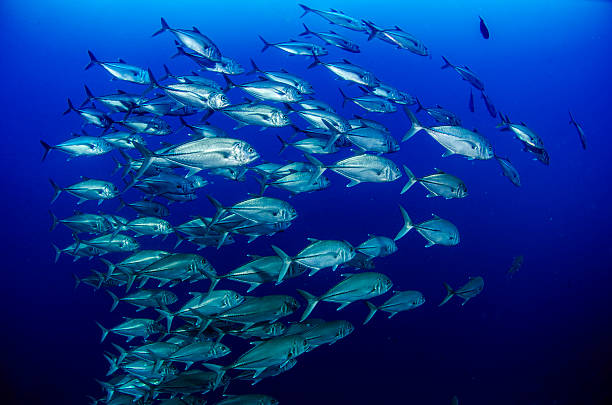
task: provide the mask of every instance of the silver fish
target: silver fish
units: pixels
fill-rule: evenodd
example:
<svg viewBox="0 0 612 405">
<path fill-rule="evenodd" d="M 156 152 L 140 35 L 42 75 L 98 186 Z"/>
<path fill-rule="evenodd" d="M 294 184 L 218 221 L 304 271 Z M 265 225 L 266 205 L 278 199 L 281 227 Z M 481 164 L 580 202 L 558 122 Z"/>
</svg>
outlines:
<svg viewBox="0 0 612 405">
<path fill-rule="evenodd" d="M 428 198 L 439 196 L 441 196 L 447 199 L 456 198 L 463 198 L 467 196 L 467 187 L 462 180 L 452 175 L 446 173 L 438 169 L 435 169 L 437 173 L 420 178 L 417 178 L 409 169 L 405 164 L 404 166 L 404 170 L 408 178 L 408 181 L 401 191 L 402 195 L 416 183 L 419 183 L 429 191 L 427 195 Z"/>
<path fill-rule="evenodd" d="M 450 222 L 439 217 L 434 214 L 433 219 L 425 221 L 417 225 L 414 225 L 404 208 L 400 205 L 400 209 L 404 220 L 404 224 L 394 239 L 396 241 L 400 239 L 408 232 L 414 228 L 428 241 L 425 247 L 430 247 L 437 244 L 447 246 L 453 246 L 458 244 L 460 240 L 458 229 Z"/>
<path fill-rule="evenodd" d="M 119 195 L 119 190 L 115 185 L 107 181 L 84 178 L 86 179 L 64 188 L 60 187 L 51 179 L 49 180 L 54 190 L 54 194 L 51 201 L 52 204 L 58 197 L 62 191 L 64 191 L 78 198 L 77 204 L 80 204 L 88 200 L 98 200 L 98 204 L 102 204 L 102 201 L 114 198 Z"/>
<path fill-rule="evenodd" d="M 463 298 L 462 306 L 475 296 L 481 293 L 484 287 L 484 281 L 482 277 L 478 276 L 479 277 L 472 278 L 470 277 L 469 281 L 464 285 L 456 290 L 454 290 L 446 283 L 444 283 L 447 293 L 447 295 L 444 299 L 439 305 L 440 306 L 444 305 L 447 302 L 453 297 L 456 296 Z"/>
<path fill-rule="evenodd" d="M 204 35 L 194 26 L 192 30 L 184 29 L 175 29 L 170 27 L 166 22 L 164 18 L 161 18 L 161 29 L 155 32 L 152 36 L 156 36 L 166 31 L 170 31 L 183 46 L 212 61 L 219 61 L 221 58 L 221 53 L 218 48 L 208 37 Z"/>
<path fill-rule="evenodd" d="M 341 304 L 336 310 L 341 310 L 353 302 L 360 300 L 366 300 L 384 294 L 392 288 L 393 282 L 384 274 L 372 272 L 361 273 L 345 275 L 345 278 L 335 286 L 319 297 L 316 297 L 303 290 L 296 290 L 307 300 L 308 305 L 301 317 L 300 322 L 304 321 L 310 314 L 316 305 L 321 301 L 332 302 Z"/>
<path fill-rule="evenodd" d="M 516 187 L 520 187 L 521 185 L 520 175 L 508 159 L 497 156 L 495 157 L 499 164 L 502 169 L 503 175 L 509 179 Z"/>
<path fill-rule="evenodd" d="M 132 65 L 126 63 L 120 59 L 119 62 L 104 62 L 97 60 L 92 51 L 87 51 L 90 58 L 90 63 L 84 68 L 87 70 L 95 65 L 99 65 L 112 75 L 113 77 L 117 79 L 134 83 L 150 85 L 151 82 L 148 71 L 142 68 Z"/>
<path fill-rule="evenodd" d="M 272 43 L 267 42 L 263 37 L 259 36 L 259 37 L 264 44 L 264 46 L 261 51 L 262 53 L 270 47 L 274 47 L 288 53 L 292 55 L 321 56 L 326 55 L 328 53 L 326 49 L 313 43 L 303 42 L 292 40 L 286 42 Z"/>
<path fill-rule="evenodd" d="M 356 31 L 366 31 L 367 27 L 364 22 L 356 18 L 351 17 L 343 13 L 343 12 L 332 9 L 329 11 L 325 11 L 313 9 L 301 4 L 298 5 L 304 10 L 304 12 L 301 17 L 302 17 L 309 13 L 314 13 L 325 19 L 331 23 L 337 25 Z"/>
<path fill-rule="evenodd" d="M 421 56 L 428 56 L 429 54 L 428 50 L 424 43 L 412 35 L 402 30 L 400 27 L 396 26 L 392 29 L 382 29 L 376 26 L 371 22 L 365 22 L 370 31 L 368 41 L 375 37 L 376 37 L 386 42 L 396 46 L 400 49 L 404 49 Z"/>
<path fill-rule="evenodd" d="M 397 313 L 414 309 L 424 304 L 426 300 L 420 291 L 396 291 L 393 296 L 382 304 L 377 306 L 367 301 L 365 301 L 370 311 L 363 323 L 364 325 L 369 322 L 377 311 L 381 310 L 389 313 L 388 319 L 394 317 Z"/>
<path fill-rule="evenodd" d="M 467 66 L 456 66 L 452 64 L 443 56 L 442 57 L 445 64 L 440 69 L 453 68 L 462 78 L 462 79 L 467 81 L 473 86 L 480 91 L 484 91 L 484 85 L 480 78 Z"/>
<path fill-rule="evenodd" d="M 352 82 L 365 86 L 372 87 L 377 85 L 381 82 L 374 76 L 374 74 L 352 63 L 345 59 L 341 62 L 328 63 L 320 61 L 317 57 L 315 60 L 308 68 L 312 68 L 318 65 L 321 65 L 325 67 L 340 78 Z"/>
<path fill-rule="evenodd" d="M 360 49 L 358 44 L 333 31 L 325 32 L 314 32 L 309 29 L 305 24 L 303 24 L 305 31 L 298 35 L 303 36 L 313 35 L 315 36 L 327 44 L 332 45 L 349 52 L 355 53 L 359 53 Z"/>
</svg>

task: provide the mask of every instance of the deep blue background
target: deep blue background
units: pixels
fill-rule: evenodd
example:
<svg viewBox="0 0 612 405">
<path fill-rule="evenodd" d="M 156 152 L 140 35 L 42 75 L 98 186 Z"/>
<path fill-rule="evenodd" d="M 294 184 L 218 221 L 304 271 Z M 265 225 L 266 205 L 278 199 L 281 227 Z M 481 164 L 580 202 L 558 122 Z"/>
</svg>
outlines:
<svg viewBox="0 0 612 405">
<path fill-rule="evenodd" d="M 66 162 L 62 154 L 53 152 L 42 165 L 39 138 L 57 144 L 79 129 L 80 119 L 74 114 L 62 118 L 66 97 L 81 101 L 85 82 L 98 95 L 118 88 L 139 92 L 143 88 L 114 82 L 99 67 L 84 72 L 89 48 L 102 60 L 124 59 L 160 74 L 163 62 L 180 74 L 195 68 L 187 59 L 168 60 L 174 52 L 170 33 L 150 39 L 163 15 L 173 27 L 198 27 L 216 42 L 223 53 L 247 65 L 252 56 L 263 69 L 285 68 L 310 80 L 320 98 L 340 109 L 339 83 L 322 67 L 306 71 L 307 58 L 289 57 L 274 48 L 261 55 L 258 34 L 270 41 L 287 40 L 302 31 L 301 22 L 316 30 L 335 29 L 360 43 L 363 53 L 354 56 L 332 48 L 328 61 L 346 57 L 374 72 L 380 79 L 420 97 L 425 105 L 439 104 L 460 114 L 467 128 L 475 127 L 492 140 L 498 154 L 509 157 L 520 172 L 523 184 L 519 190 L 504 179 L 495 161 L 471 162 L 459 157 L 441 158 L 442 148 L 424 133 L 408 141 L 392 159 L 408 165 L 417 175 L 427 175 L 437 166 L 466 180 L 471 195 L 462 200 L 425 199 L 425 191 L 418 185 L 402 196 L 398 196 L 405 179 L 392 184 L 366 184 L 346 190 L 346 180 L 330 172 L 332 187 L 324 192 L 299 196 L 291 200 L 301 215 L 287 232 L 246 245 L 241 237 L 238 243 L 218 251 L 202 251 L 222 274 L 246 261 L 245 253 L 271 254 L 271 242 L 295 255 L 306 243 L 306 237 L 346 239 L 358 245 L 369 233 L 394 236 L 401 223 L 397 202 L 402 202 L 415 221 L 427 219 L 433 212 L 456 223 L 462 235 L 459 247 L 423 249 L 424 239 L 413 231 L 400 241 L 398 254 L 378 261 L 377 269 L 391 276 L 397 289 L 419 289 L 429 300 L 423 307 L 388 321 L 382 314 L 342 342 L 304 355 L 290 373 L 258 384 L 256 392 L 272 394 L 286 404 L 379 403 L 447 404 L 457 394 L 463 404 L 546 404 L 603 403 L 610 398 L 611 326 L 610 274 L 610 119 L 612 8 L 608 1 L 512 1 L 429 2 L 309 1 L 311 8 L 337 8 L 384 26 L 399 25 L 425 42 L 434 58 L 419 57 L 376 40 L 368 43 L 363 34 L 333 27 L 312 14 L 300 20 L 301 9 L 291 2 L 213 2 L 109 1 L 4 1 L 0 6 L 2 53 L 2 160 L 3 186 L 2 315 L 0 376 L 3 403 L 84 403 L 86 394 L 100 394 L 95 378 L 103 378 L 106 368 L 94 319 L 111 326 L 131 311 L 127 306 L 109 316 L 110 297 L 86 287 L 73 291 L 72 273 L 86 274 L 90 268 L 103 269 L 98 261 L 72 263 L 67 257 L 53 265 L 52 240 L 63 247 L 71 241 L 65 229 L 48 234 L 49 176 L 62 186 L 77 181 L 79 174 L 109 178 L 112 167 L 110 156 Z M 478 96 L 475 115 L 467 110 L 469 86 L 453 72 L 439 69 L 442 53 L 454 63 L 468 65 L 481 76 L 495 105 L 515 120 L 524 121 L 541 135 L 551 156 L 550 168 L 534 161 L 509 134 L 497 131 Z M 239 184 L 217 179 L 192 203 L 173 206 L 173 223 L 195 214 L 212 215 L 213 209 L 203 196 L 208 193 L 229 204 L 257 189 L 254 180 Z M 278 159 L 276 134 L 290 136 L 290 129 L 260 131 L 246 127 L 234 135 L 250 142 L 268 160 L 299 159 L 299 153 L 290 150 Z M 471 274 L 485 277 L 485 291 L 462 309 L 457 299 L 439 309 L 437 305 L 444 295 L 442 280 L 459 287 Z M 320 294 L 340 278 L 325 270 L 313 278 L 298 278 L 276 289 L 265 286 L 255 293 L 293 292 L 296 287 Z M 349 320 L 359 325 L 368 310 L 360 302 L 337 314 L 332 305 L 323 303 L 312 316 Z M 409 126 L 403 113 L 379 117 L 399 139 Z M 574 129 L 568 125 L 568 107 L 587 130 L 588 150 L 583 152 Z M 71 214 L 76 199 L 62 195 L 52 208 L 61 217 Z M 524 254 L 525 264 L 513 280 L 504 278 L 513 256 Z M 478 30 L 478 14 L 486 18 L 492 39 L 483 41 Z M 217 113 L 210 121 L 230 130 L 234 122 Z M 239 89 L 228 93 L 235 103 L 243 97 Z M 246 392 L 249 386 L 236 384 L 230 392 Z M 364 113 L 351 104 L 342 114 Z M 82 209 L 97 210 L 95 203 L 85 203 Z M 167 138 L 177 142 L 185 138 L 183 133 Z M 244 292 L 243 286 L 229 283 L 225 286 Z M 102 209 L 114 209 L 115 202 L 102 204 Z M 287 197 L 285 193 L 273 190 L 269 195 Z"/>
</svg>

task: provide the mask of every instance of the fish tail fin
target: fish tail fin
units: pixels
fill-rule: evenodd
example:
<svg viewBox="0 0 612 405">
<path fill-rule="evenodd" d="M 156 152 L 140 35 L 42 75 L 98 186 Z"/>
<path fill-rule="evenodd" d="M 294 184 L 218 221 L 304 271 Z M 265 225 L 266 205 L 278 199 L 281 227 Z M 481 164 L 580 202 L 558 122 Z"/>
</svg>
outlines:
<svg viewBox="0 0 612 405">
<path fill-rule="evenodd" d="M 188 55 L 182 47 L 177 43 L 175 44 L 177 44 L 176 49 L 177 49 L 177 53 L 171 56 L 171 59 L 173 59 L 177 57 L 182 55 L 184 56 L 188 56 Z"/>
<path fill-rule="evenodd" d="M 271 45 L 271 44 L 266 41 L 260 34 L 259 36 L 260 40 L 264 43 L 264 45 L 261 51 L 262 52 L 263 52 L 268 49 Z"/>
<path fill-rule="evenodd" d="M 41 159 L 41 161 L 44 161 L 46 158 L 51 149 L 53 149 L 54 148 L 45 142 L 46 141 L 40 140 L 40 142 L 44 149 L 44 153 Z"/>
<path fill-rule="evenodd" d="M 216 209 L 217 211 L 208 226 L 209 230 L 221 217 L 226 211 L 226 209 L 222 206 L 220 202 L 213 197 L 209 195 L 207 197 L 211 203 Z"/>
<path fill-rule="evenodd" d="M 85 70 L 87 70 L 99 62 L 94 55 L 89 49 L 88 51 L 88 55 L 90 59 L 90 61 L 86 67 L 85 66 Z"/>
<path fill-rule="evenodd" d="M 152 37 L 154 37 L 164 32 L 170 28 L 163 17 L 161 17 L 161 28 L 157 31 L 152 34 Z"/>
<path fill-rule="evenodd" d="M 63 115 L 67 115 L 68 113 L 72 111 L 76 111 L 76 110 L 73 105 L 70 99 L 71 98 L 67 98 L 67 101 L 68 107 L 63 113 Z"/>
<path fill-rule="evenodd" d="M 166 64 L 163 64 L 164 71 L 164 75 L 161 77 L 160 77 L 159 81 L 163 81 L 169 78 L 170 77 L 174 77 L 174 76 L 171 72 Z"/>
<path fill-rule="evenodd" d="M 62 252 L 57 246 L 58 245 L 53 244 L 52 245 L 54 249 L 56 254 L 54 262 L 57 263 Z M 79 282 L 80 284 L 80 279 Z M 77 285 L 78 287 L 78 282 Z"/>
<path fill-rule="evenodd" d="M 223 74 L 223 77 L 225 81 L 226 86 L 225 87 L 223 90 L 224 92 L 229 90 L 230 89 L 237 87 L 237 85 L 231 81 L 231 80 L 228 75 Z"/>
<path fill-rule="evenodd" d="M 58 220 L 55 214 L 50 210 L 47 212 L 49 212 L 51 219 L 52 223 L 50 229 L 50 231 L 52 231 L 56 228 L 58 224 Z"/>
<path fill-rule="evenodd" d="M 111 343 L 114 348 L 118 351 L 117 362 L 119 364 L 123 362 L 123 361 L 127 356 L 127 352 L 120 346 L 114 343 Z"/>
<path fill-rule="evenodd" d="M 201 364 L 216 374 L 216 377 L 213 390 L 217 389 L 221 384 L 221 383 L 226 372 L 226 368 L 222 366 L 210 363 L 203 363 Z"/>
<path fill-rule="evenodd" d="M 252 68 L 252 70 L 246 73 L 249 75 L 252 74 L 259 72 L 261 72 L 261 70 L 256 64 L 252 58 L 251 57 L 250 61 Z"/>
<path fill-rule="evenodd" d="M 134 146 L 143 157 L 144 159 L 138 171 L 135 175 L 130 183 L 123 191 L 124 192 L 131 188 L 142 175 L 148 170 L 151 165 L 153 156 L 154 158 L 154 153 L 152 152 L 143 145 L 137 142 L 133 142 Z"/>
<path fill-rule="evenodd" d="M 377 311 L 378 311 L 378 307 L 368 301 L 365 301 L 366 304 L 369 309 L 369 312 L 363 323 L 363 325 L 367 324 L 372 318 Z"/>
<path fill-rule="evenodd" d="M 417 101 L 417 107 L 418 105 L 416 112 L 420 112 L 420 111 L 424 110 L 424 108 L 419 99 L 417 98 L 419 97 L 415 97 L 416 103 Z"/>
<path fill-rule="evenodd" d="M 394 241 L 396 241 L 400 239 L 414 227 L 411 219 L 405 209 L 400 205 L 400 209 L 404 222 L 404 224 L 394 239 Z"/>
<path fill-rule="evenodd" d="M 364 23 L 370 30 L 368 38 L 368 41 L 371 41 L 376 35 L 380 30 L 377 28 L 376 28 L 372 22 L 364 20 L 362 20 Z"/>
<path fill-rule="evenodd" d="M 62 191 L 62 187 L 61 189 L 50 177 L 49 180 L 49 181 L 52 187 L 53 187 L 54 193 L 52 199 L 50 203 L 51 204 L 56 200 Z"/>
<path fill-rule="evenodd" d="M 303 10 L 303 14 L 299 17 L 301 18 L 303 17 L 310 12 L 312 12 L 312 9 L 307 6 L 306 6 L 302 4 L 298 4 Z"/>
<path fill-rule="evenodd" d="M 95 97 L 87 85 L 84 85 L 86 96 L 85 100 L 83 102 L 80 107 L 82 107 L 89 103 L 92 99 L 95 99 Z"/>
<path fill-rule="evenodd" d="M 109 369 L 106 374 L 106 376 L 110 376 L 111 375 L 117 371 L 119 367 L 118 366 L 117 360 L 112 358 L 110 355 L 106 354 L 104 354 L 105 359 L 109 362 Z"/>
<path fill-rule="evenodd" d="M 312 31 L 310 30 L 309 29 L 304 23 L 303 26 L 305 30 L 305 31 L 299 34 L 299 36 L 303 36 L 312 34 Z"/>
<path fill-rule="evenodd" d="M 341 88 L 338 89 L 343 98 L 342 102 L 342 106 L 344 109 L 347 99 L 349 99 L 346 94 L 345 94 Z"/>
<path fill-rule="evenodd" d="M 175 232 L 175 233 L 177 240 L 174 247 L 176 249 L 185 239 L 186 238 L 177 232 Z"/>
<path fill-rule="evenodd" d="M 403 165 L 404 170 L 408 178 L 408 181 L 399 194 L 403 194 L 413 186 L 418 180 L 414 175 L 410 169 L 405 165 Z"/>
<path fill-rule="evenodd" d="M 116 209 L 117 213 L 119 211 L 127 205 L 125 201 L 122 196 L 119 196 L 119 200 L 120 202 L 117 208 Z"/>
<path fill-rule="evenodd" d="M 114 271 L 116 267 L 113 263 L 106 259 L 102 257 L 100 257 L 100 260 L 106 265 L 108 269 L 107 273 L 107 277 L 111 277 L 114 273 Z"/>
<path fill-rule="evenodd" d="M 313 165 L 317 167 L 317 172 L 313 173 L 311 180 L 313 183 L 327 170 L 327 166 L 326 166 L 320 161 L 314 157 L 306 153 L 304 155 L 309 162 Z"/>
<path fill-rule="evenodd" d="M 277 138 L 281 143 L 281 147 L 278 154 L 280 155 L 290 144 L 284 140 L 284 139 L 279 136 L 277 136 Z"/>
<path fill-rule="evenodd" d="M 411 126 L 402 139 L 402 142 L 406 141 L 412 137 L 418 132 L 423 129 L 417 118 L 413 112 L 406 107 L 404 107 L 404 109 L 405 113 L 411 122 Z"/>
<path fill-rule="evenodd" d="M 151 89 L 149 88 L 159 87 L 157 88 L 161 87 L 155 78 L 150 68 L 147 69 L 147 70 L 149 78 L 151 83 L 149 87 L 144 93 Z"/>
<path fill-rule="evenodd" d="M 443 282 L 445 289 L 446 287 L 447 294 L 443 301 L 438 305 L 439 307 L 443 305 L 449 301 L 455 294 L 455 291 L 445 282 Z"/>
<path fill-rule="evenodd" d="M 571 124 L 575 123 L 575 120 L 570 110 L 568 110 L 568 111 L 570 118 L 569 124 Z"/>
<path fill-rule="evenodd" d="M 313 68 L 318 65 L 322 63 L 321 62 L 317 56 L 313 54 L 312 56 L 313 56 L 314 61 L 309 65 L 308 65 L 307 69 L 309 69 Z"/>
<path fill-rule="evenodd" d="M 167 328 L 168 334 L 171 330 L 171 326 L 175 315 L 169 311 L 165 309 L 157 308 L 154 309 L 161 315 L 166 318 L 167 324 Z"/>
<path fill-rule="evenodd" d="M 112 313 L 119 303 L 119 299 L 112 291 L 108 290 L 106 290 L 108 294 L 109 294 L 113 301 L 110 311 Z"/>
<path fill-rule="evenodd" d="M 299 289 L 297 289 L 298 293 L 307 301 L 307 306 L 299 322 L 303 322 L 311 313 L 320 300 L 320 298 L 316 297 L 313 295 L 303 290 Z"/>
<path fill-rule="evenodd" d="M 75 282 L 74 289 L 76 290 L 80 284 L 81 283 L 81 279 L 78 277 L 76 273 L 73 273 L 73 277 Z"/>
<path fill-rule="evenodd" d="M 281 283 L 286 275 L 288 270 L 292 263 L 292 258 L 288 255 L 282 250 L 278 247 L 274 245 L 270 246 L 274 251 L 281 259 L 283 263 L 277 280 L 275 284 L 277 285 Z"/>
<path fill-rule="evenodd" d="M 102 343 L 105 339 L 107 336 L 109 332 L 109 330 L 104 327 L 98 322 L 96 320 L 96 323 L 98 326 L 102 331 L 102 335 L 100 343 Z"/>
<path fill-rule="evenodd" d="M 445 69 L 450 67 L 454 67 L 448 60 L 445 56 L 441 56 L 444 62 L 444 64 L 445 65 L 441 66 L 441 69 Z"/>
</svg>

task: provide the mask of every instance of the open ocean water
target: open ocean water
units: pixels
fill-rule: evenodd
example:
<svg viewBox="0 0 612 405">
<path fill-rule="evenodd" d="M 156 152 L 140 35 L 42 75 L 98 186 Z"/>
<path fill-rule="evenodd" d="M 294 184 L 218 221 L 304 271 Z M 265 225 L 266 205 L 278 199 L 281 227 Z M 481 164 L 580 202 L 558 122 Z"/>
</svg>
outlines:
<svg viewBox="0 0 612 405">
<path fill-rule="evenodd" d="M 110 334 L 102 345 L 96 321 L 108 328 L 121 322 L 123 316 L 159 318 L 151 308 L 137 314 L 132 306 L 122 302 L 111 314 L 109 294 L 82 284 L 75 290 L 73 273 L 85 278 L 92 269 L 105 272 L 107 267 L 97 259 L 76 261 L 64 254 L 55 264 L 52 242 L 63 248 L 73 242 L 70 231 L 62 225 L 50 233 L 49 208 L 61 219 L 76 211 L 116 213 L 132 220 L 136 213 L 126 209 L 116 212 L 117 198 L 97 206 L 93 200 L 76 207 L 76 198 L 63 193 L 52 206 L 48 177 L 64 187 L 86 176 L 112 181 L 122 190 L 125 186 L 119 174 L 111 175 L 117 153 L 66 160 L 67 155 L 53 149 L 43 163 L 40 139 L 56 145 L 80 130 L 83 121 L 75 112 L 62 117 L 68 96 L 77 105 L 85 99 L 83 83 L 99 96 L 121 89 L 141 95 L 147 86 L 114 81 L 99 65 L 85 71 L 89 49 L 102 61 L 124 60 L 163 77 L 163 63 L 175 74 L 189 74 L 198 67 L 186 57 L 169 58 L 177 51 L 169 31 L 152 38 L 163 16 L 173 28 L 197 28 L 248 71 L 252 57 L 262 70 L 286 70 L 311 82 L 317 99 L 327 102 L 348 120 L 355 114 L 382 122 L 398 142 L 411 125 L 400 104 L 396 113 L 370 113 L 349 101 L 343 109 L 339 87 L 350 96 L 362 95 L 357 86 L 338 79 L 321 65 L 308 70 L 312 56 L 291 56 L 274 47 L 261 53 L 260 35 L 271 43 L 297 38 L 304 22 L 315 32 L 332 30 L 358 43 L 362 52 L 349 53 L 327 44 L 323 63 L 347 60 L 372 72 L 378 79 L 419 98 L 426 108 L 439 105 L 459 115 L 465 128 L 476 129 L 491 142 L 497 155 L 508 158 L 520 174 L 521 187 L 511 185 L 494 159 L 480 161 L 457 156 L 441 157 L 445 149 L 423 131 L 401 144 L 398 152 L 385 155 L 399 166 L 406 165 L 418 176 L 432 174 L 437 167 L 460 178 L 468 185 L 468 197 L 455 199 L 426 198 L 427 192 L 419 183 L 400 196 L 407 175 L 390 183 L 365 183 L 347 189 L 348 180 L 328 169 L 329 188 L 292 197 L 286 191 L 270 188 L 264 195 L 288 201 L 299 213 L 288 230 L 247 243 L 245 236 L 234 235 L 235 244 L 199 250 L 221 275 L 247 262 L 247 255 L 274 255 L 271 244 L 294 256 L 309 243 L 306 238 L 345 240 L 357 247 L 371 234 L 394 237 L 403 224 L 399 203 L 417 224 L 431 218 L 432 212 L 454 223 L 460 231 L 459 245 L 424 247 L 426 240 L 414 230 L 397 242 L 398 252 L 375 260 L 375 270 L 393 279 L 393 290 L 420 290 L 427 301 L 422 306 L 389 318 L 380 310 L 366 326 L 361 324 L 369 311 L 362 301 L 336 312 L 336 304 L 321 302 L 310 317 L 352 322 L 356 329 L 347 337 L 299 356 L 295 368 L 252 386 L 246 381 L 231 381 L 227 394 L 268 394 L 283 404 L 449 404 L 455 395 L 461 404 L 612 404 L 611 293 L 610 140 L 612 5 L 609 1 L 308 1 L 307 6 L 321 10 L 335 9 L 385 28 L 399 26 L 426 44 L 431 56 L 420 56 L 359 32 L 332 25 L 312 12 L 301 18 L 302 10 L 294 1 L 2 1 L 0 5 L 2 52 L 2 168 L 3 177 L 2 321 L 0 375 L 2 404 L 78 404 L 107 395 L 95 380 L 108 380 L 104 351 L 115 353 L 109 341 L 126 346 L 124 337 Z M 169 221 L 175 226 L 195 216 L 213 217 L 215 210 L 205 196 L 211 195 L 227 206 L 260 191 L 253 172 L 241 183 L 200 172 L 212 183 L 197 191 L 197 200 L 170 205 Z M 549 167 L 535 160 L 512 134 L 495 129 L 500 119 L 490 117 L 478 91 L 451 69 L 440 70 L 443 55 L 454 64 L 469 66 L 486 84 L 486 93 L 499 111 L 539 133 L 550 156 Z M 294 129 L 249 126 L 233 131 L 235 121 L 216 111 L 208 121 L 253 146 L 262 157 L 254 163 L 304 161 L 302 154 L 291 146 L 279 156 L 277 135 L 290 140 Z M 341 280 L 340 274 L 361 272 L 346 266 L 259 287 L 250 295 L 288 294 L 298 299 L 302 307 L 281 322 L 297 322 L 306 304 L 296 288 L 320 295 Z M 438 308 L 446 293 L 443 282 L 457 288 L 476 275 L 484 278 L 484 290 L 462 307 L 459 297 Z M 231 335 L 222 340 L 233 352 L 210 363 L 227 365 L 250 347 L 244 340 Z M 189 291 L 208 291 L 208 280 L 172 288 L 180 298 L 173 311 L 186 301 Z M 175 235 L 163 241 L 145 236 L 138 238 L 144 248 L 174 251 Z M 175 144 L 189 140 L 183 130 L 163 137 L 146 136 L 147 147 L 158 148 L 159 140 Z M 583 151 L 576 129 L 569 124 L 568 108 L 585 131 L 587 149 Z M 246 285 L 223 279 L 218 287 L 246 294 Z M 319 157 L 327 164 L 352 156 L 348 147 L 333 155 Z M 247 94 L 238 88 L 226 92 L 232 104 L 240 103 Z M 523 266 L 510 278 L 506 273 L 515 257 L 524 256 Z M 479 15 L 486 21 L 491 37 L 484 40 L 479 29 Z M 195 246 L 184 241 L 175 251 L 195 253 Z M 132 202 L 143 195 L 133 188 L 123 195 Z M 203 397 L 213 404 L 220 400 L 220 389 Z M 235 75 L 231 81 L 242 84 L 257 76 Z M 303 129 L 309 125 L 292 112 L 290 120 Z M 202 76 L 224 83 L 222 75 L 201 71 Z M 436 123 L 421 111 L 418 119 L 429 127 Z M 470 89 L 474 93 L 475 113 L 467 109 Z M 165 120 L 177 131 L 181 125 L 175 116 Z M 112 253 L 104 257 L 116 262 L 127 255 Z M 103 129 L 86 126 L 89 135 L 100 135 Z M 369 300 L 380 305 L 393 293 Z M 197 124 L 202 112 L 184 119 Z M 126 152 L 136 159 L 140 154 L 133 149 Z M 129 343 L 141 346 L 141 337 Z"/>
</svg>

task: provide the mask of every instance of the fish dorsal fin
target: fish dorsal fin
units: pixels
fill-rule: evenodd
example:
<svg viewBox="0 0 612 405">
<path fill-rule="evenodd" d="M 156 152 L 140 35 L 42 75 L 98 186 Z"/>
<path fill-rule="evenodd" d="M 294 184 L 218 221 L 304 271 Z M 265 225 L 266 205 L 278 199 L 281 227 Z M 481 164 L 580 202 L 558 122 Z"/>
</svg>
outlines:
<svg viewBox="0 0 612 405">
<path fill-rule="evenodd" d="M 441 218 L 437 215 L 433 213 L 432 212 L 432 217 L 437 220 L 443 219 Z"/>
<path fill-rule="evenodd" d="M 192 28 L 194 32 L 201 34 L 201 33 L 197 27 L 193 26 Z"/>
<path fill-rule="evenodd" d="M 319 241 L 319 239 L 313 238 L 307 237 L 309 238 L 306 238 L 309 242 L 314 243 Z"/>
<path fill-rule="evenodd" d="M 91 180 L 91 178 L 87 176 L 83 176 L 84 175 L 80 176 L 80 177 L 82 181 L 86 181 Z"/>
<path fill-rule="evenodd" d="M 435 171 L 439 174 L 445 174 L 445 172 L 438 168 L 434 168 Z"/>
<path fill-rule="evenodd" d="M 525 126 L 526 128 L 526 124 L 522 121 L 521 120 L 521 125 Z"/>
<path fill-rule="evenodd" d="M 117 60 L 121 63 L 127 64 L 126 63 L 126 61 L 120 58 Z"/>
<path fill-rule="evenodd" d="M 170 147 L 174 146 L 174 145 L 168 142 L 162 141 L 160 141 L 160 145 L 162 145 L 164 147 Z"/>
<path fill-rule="evenodd" d="M 287 42 L 298 42 L 298 41 L 292 38 L 293 39 L 291 39 Z"/>
<path fill-rule="evenodd" d="M 440 104 L 436 104 L 436 108 L 443 109 L 443 108 Z"/>
<path fill-rule="evenodd" d="M 479 133 L 477 129 L 478 128 L 473 128 L 472 132 L 477 133 Z"/>
<path fill-rule="evenodd" d="M 120 89 L 118 89 L 117 92 L 119 94 L 126 94 L 128 93 Z"/>
<path fill-rule="evenodd" d="M 352 65 L 352 63 L 346 59 L 343 59 L 343 62 L 347 64 Z"/>
<path fill-rule="evenodd" d="M 331 30 L 328 32 L 335 35 L 340 35 L 335 32 Z"/>
<path fill-rule="evenodd" d="M 256 254 L 247 254 L 247 258 L 248 257 L 251 259 L 255 260 L 264 257 Z"/>
<path fill-rule="evenodd" d="M 404 31 L 397 25 L 395 25 L 395 29 L 399 31 L 403 31 L 402 32 Z"/>
<path fill-rule="evenodd" d="M 288 73 L 289 72 L 285 69 L 283 68 L 279 70 L 284 73 Z"/>
</svg>

